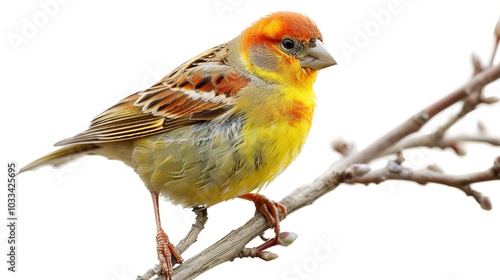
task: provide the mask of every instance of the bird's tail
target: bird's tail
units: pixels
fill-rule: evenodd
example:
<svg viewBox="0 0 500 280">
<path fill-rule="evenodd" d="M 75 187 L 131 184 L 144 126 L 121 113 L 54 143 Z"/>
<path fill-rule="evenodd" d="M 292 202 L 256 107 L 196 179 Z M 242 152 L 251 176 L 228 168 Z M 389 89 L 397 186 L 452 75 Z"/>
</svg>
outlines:
<svg viewBox="0 0 500 280">
<path fill-rule="evenodd" d="M 95 149 L 101 148 L 95 144 L 77 144 L 61 148 L 38 159 L 21 168 L 20 173 L 38 168 L 47 165 L 51 165 L 55 167 L 80 157 L 84 155 L 92 154 Z"/>
</svg>

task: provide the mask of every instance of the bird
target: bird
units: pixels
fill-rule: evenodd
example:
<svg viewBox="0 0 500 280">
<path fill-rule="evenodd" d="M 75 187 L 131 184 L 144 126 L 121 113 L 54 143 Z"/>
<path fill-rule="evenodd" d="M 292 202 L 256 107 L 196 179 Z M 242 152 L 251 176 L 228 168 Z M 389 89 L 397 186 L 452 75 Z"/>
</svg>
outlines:
<svg viewBox="0 0 500 280">
<path fill-rule="evenodd" d="M 275 241 L 279 236 L 279 213 L 286 215 L 286 208 L 258 192 L 288 167 L 302 149 L 310 129 L 317 98 L 312 88 L 319 70 L 337 64 L 323 43 L 323 37 L 314 21 L 300 13 L 283 11 L 270 14 L 259 19 L 232 40 L 209 49 L 182 64 L 151 87 L 128 96 L 101 113 L 92 120 L 87 130 L 54 144 L 63 147 L 28 164 L 21 169 L 20 173 L 48 165 L 55 167 L 86 155 L 100 155 L 109 159 L 122 161 L 136 172 L 152 196 L 157 230 L 157 253 L 163 275 L 168 279 L 173 279 L 173 265 L 182 263 L 183 259 L 161 226 L 159 207 L 159 196 L 184 208 L 207 207 L 235 198 L 241 198 L 255 202 L 256 209 L 264 214 L 275 231 Z"/>
</svg>

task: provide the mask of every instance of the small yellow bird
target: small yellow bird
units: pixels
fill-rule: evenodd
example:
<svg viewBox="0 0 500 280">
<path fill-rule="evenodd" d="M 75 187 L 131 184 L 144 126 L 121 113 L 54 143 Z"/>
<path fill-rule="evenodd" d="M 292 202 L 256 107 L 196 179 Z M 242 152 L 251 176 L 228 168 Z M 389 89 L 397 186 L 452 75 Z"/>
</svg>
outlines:
<svg viewBox="0 0 500 280">
<path fill-rule="evenodd" d="M 299 153 L 310 129 L 315 105 L 315 95 L 312 88 L 318 70 L 337 64 L 324 46 L 322 36 L 315 23 L 304 15 L 290 12 L 277 12 L 259 20 L 231 41 L 212 48 L 184 63 L 150 88 L 128 96 L 93 119 L 87 130 L 73 137 L 60 141 L 54 145 L 63 147 L 25 166 L 23 172 L 45 165 L 57 166 L 84 155 L 99 155 L 122 161 L 133 168 L 140 177 L 152 195 L 157 226 L 157 252 L 163 272 L 167 279 L 172 279 L 172 255 L 178 263 L 182 263 L 182 258 L 161 227 L 158 206 L 159 194 L 173 203 L 184 207 L 211 206 L 220 202 L 238 197 L 254 201 L 275 228 L 276 239 L 279 233 L 278 211 L 287 212 L 283 206 L 251 191 L 260 189 L 285 169 Z"/>
</svg>

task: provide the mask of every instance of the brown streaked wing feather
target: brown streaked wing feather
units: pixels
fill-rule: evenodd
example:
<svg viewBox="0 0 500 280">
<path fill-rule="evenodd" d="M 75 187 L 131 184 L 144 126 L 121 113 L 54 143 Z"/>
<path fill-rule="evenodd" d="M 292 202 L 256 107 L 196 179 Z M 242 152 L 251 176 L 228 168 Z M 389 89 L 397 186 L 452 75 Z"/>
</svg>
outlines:
<svg viewBox="0 0 500 280">
<path fill-rule="evenodd" d="M 227 45 L 220 45 L 183 64 L 156 84 L 146 90 L 131 95 L 123 99 L 118 103 L 94 118 L 87 130 L 73 137 L 60 141 L 55 146 L 80 143 L 97 143 L 129 140 L 165 132 L 197 122 L 211 120 L 225 113 L 231 108 L 236 94 L 249 83 L 249 79 L 233 68 L 225 64 L 227 57 Z"/>
</svg>

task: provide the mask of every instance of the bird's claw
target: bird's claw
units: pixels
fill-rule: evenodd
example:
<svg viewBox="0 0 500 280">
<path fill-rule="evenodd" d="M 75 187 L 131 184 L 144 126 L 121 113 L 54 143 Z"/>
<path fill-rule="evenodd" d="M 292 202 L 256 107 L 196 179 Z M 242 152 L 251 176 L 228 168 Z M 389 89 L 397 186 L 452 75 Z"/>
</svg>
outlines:
<svg viewBox="0 0 500 280">
<path fill-rule="evenodd" d="M 171 280 L 173 276 L 173 265 L 176 263 L 182 264 L 183 260 L 180 254 L 177 250 L 175 246 L 170 242 L 166 233 L 162 230 L 158 230 L 156 238 L 157 244 L 157 250 L 158 258 L 160 262 L 160 266 L 163 274 L 165 276 L 165 280 Z M 171 260 L 174 259 L 175 263 Z"/>
<path fill-rule="evenodd" d="M 280 203 L 272 200 L 260 194 L 249 193 L 239 197 L 248 200 L 253 201 L 256 207 L 256 211 L 262 213 L 266 218 L 271 226 L 274 230 L 275 236 L 273 240 L 269 240 L 269 238 L 265 238 L 263 234 L 258 235 L 268 244 L 271 243 L 273 247 L 277 243 L 279 239 L 280 230 L 280 211 L 285 219 L 287 211 L 286 207 Z"/>
</svg>

